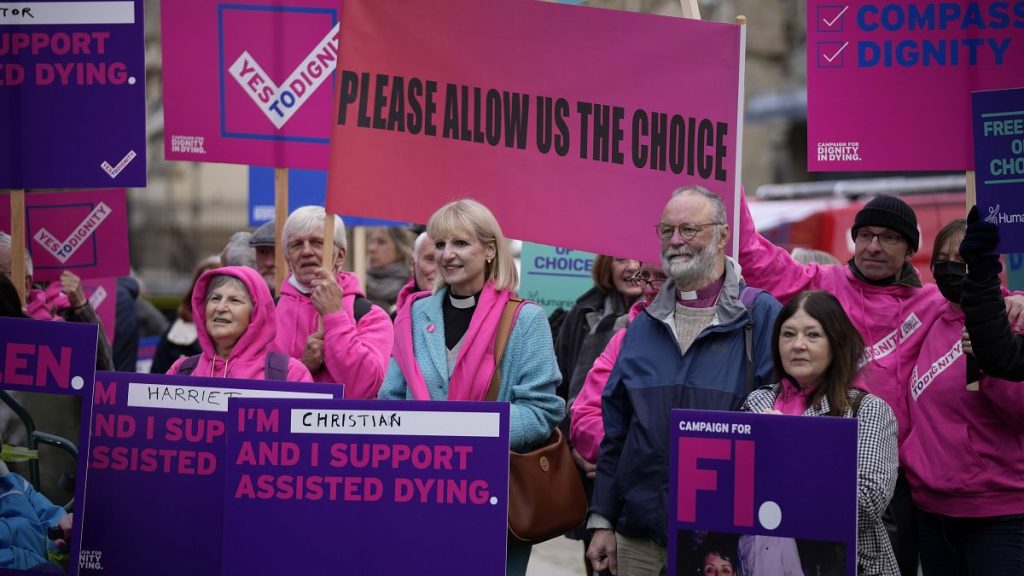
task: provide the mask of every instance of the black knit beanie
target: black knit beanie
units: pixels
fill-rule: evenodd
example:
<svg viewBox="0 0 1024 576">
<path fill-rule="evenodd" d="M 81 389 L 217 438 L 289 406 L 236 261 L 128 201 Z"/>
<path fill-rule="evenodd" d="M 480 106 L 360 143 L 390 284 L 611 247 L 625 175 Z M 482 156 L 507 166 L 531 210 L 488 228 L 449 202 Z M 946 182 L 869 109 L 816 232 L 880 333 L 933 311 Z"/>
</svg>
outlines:
<svg viewBox="0 0 1024 576">
<path fill-rule="evenodd" d="M 851 233 L 855 240 L 858 231 L 861 227 L 868 226 L 883 227 L 888 228 L 902 235 L 907 241 L 910 248 L 915 252 L 919 249 L 920 234 L 918 230 L 916 214 L 908 204 L 899 198 L 887 195 L 881 195 L 874 198 L 869 202 L 857 213 Z"/>
</svg>

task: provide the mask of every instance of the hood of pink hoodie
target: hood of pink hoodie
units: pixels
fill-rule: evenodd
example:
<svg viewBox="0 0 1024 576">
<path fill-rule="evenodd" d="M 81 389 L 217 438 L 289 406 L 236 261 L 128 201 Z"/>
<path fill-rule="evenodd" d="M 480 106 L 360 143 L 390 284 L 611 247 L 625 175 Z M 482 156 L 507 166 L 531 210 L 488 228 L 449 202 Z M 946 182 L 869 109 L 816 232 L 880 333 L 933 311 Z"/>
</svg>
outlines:
<svg viewBox="0 0 1024 576">
<path fill-rule="evenodd" d="M 207 271 L 197 281 L 192 298 L 192 308 L 198 339 L 203 350 L 200 361 L 193 373 L 194 376 L 203 376 L 264 379 L 265 356 L 269 352 L 276 328 L 276 314 L 273 300 L 265 282 L 255 270 L 247 267 L 224 267 Z M 253 306 L 248 327 L 235 344 L 226 360 L 215 355 L 216 347 L 206 328 L 205 298 L 211 282 L 217 275 L 227 275 L 238 279 L 244 284 L 252 300 Z"/>
</svg>

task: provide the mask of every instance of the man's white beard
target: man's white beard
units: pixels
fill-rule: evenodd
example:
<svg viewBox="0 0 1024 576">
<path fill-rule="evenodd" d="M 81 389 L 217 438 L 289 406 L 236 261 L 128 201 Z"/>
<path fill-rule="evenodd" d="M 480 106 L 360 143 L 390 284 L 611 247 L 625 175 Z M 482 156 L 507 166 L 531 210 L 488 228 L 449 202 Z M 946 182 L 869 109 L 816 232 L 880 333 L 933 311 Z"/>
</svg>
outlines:
<svg viewBox="0 0 1024 576">
<path fill-rule="evenodd" d="M 708 244 L 699 249 L 695 249 L 687 245 L 675 248 L 666 248 L 662 253 L 662 262 L 664 270 L 677 286 L 695 286 L 715 272 L 716 254 L 712 245 Z M 670 259 L 679 254 L 690 256 L 688 261 L 675 261 Z"/>
</svg>

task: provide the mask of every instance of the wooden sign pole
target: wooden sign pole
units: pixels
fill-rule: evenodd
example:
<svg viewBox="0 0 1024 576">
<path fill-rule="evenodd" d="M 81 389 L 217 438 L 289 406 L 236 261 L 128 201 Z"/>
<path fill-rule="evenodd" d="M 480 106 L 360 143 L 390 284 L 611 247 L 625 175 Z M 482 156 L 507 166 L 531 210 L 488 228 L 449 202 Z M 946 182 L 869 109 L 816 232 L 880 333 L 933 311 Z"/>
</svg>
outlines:
<svg viewBox="0 0 1024 576">
<path fill-rule="evenodd" d="M 288 173 L 288 168 L 275 168 L 274 176 L 275 194 L 275 215 L 274 219 L 275 237 L 275 285 L 277 289 L 277 294 L 280 294 L 282 286 L 288 275 L 286 260 L 287 247 L 284 242 L 283 235 L 283 227 L 288 215 L 289 198 Z"/>
</svg>

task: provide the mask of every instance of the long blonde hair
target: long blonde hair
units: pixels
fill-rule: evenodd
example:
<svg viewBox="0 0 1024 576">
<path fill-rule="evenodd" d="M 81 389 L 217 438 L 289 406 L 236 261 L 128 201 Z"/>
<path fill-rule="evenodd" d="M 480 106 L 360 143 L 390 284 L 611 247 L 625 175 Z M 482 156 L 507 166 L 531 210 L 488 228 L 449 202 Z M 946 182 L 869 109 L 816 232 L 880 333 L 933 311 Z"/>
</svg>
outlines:
<svg viewBox="0 0 1024 576">
<path fill-rule="evenodd" d="M 493 245 L 495 249 L 495 259 L 485 266 L 485 280 L 494 280 L 496 290 L 515 290 L 518 284 L 518 273 L 508 244 L 494 215 L 486 206 L 472 199 L 462 199 L 445 204 L 431 216 L 427 228 L 428 236 L 433 239 L 450 237 L 459 231 L 470 230 L 484 246 Z M 439 275 L 435 292 L 445 286 L 443 276 Z"/>
</svg>

